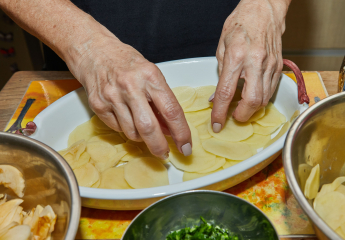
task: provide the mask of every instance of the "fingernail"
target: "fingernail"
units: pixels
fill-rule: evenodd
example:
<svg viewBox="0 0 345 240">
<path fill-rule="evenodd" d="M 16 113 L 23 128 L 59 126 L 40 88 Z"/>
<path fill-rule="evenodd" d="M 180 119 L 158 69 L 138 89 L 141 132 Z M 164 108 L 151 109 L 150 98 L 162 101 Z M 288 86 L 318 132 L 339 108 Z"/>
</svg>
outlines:
<svg viewBox="0 0 345 240">
<path fill-rule="evenodd" d="M 169 151 L 168 151 L 160 157 L 164 160 L 168 159 L 169 155 Z"/>
<path fill-rule="evenodd" d="M 181 148 L 182 152 L 183 152 L 184 156 L 188 156 L 192 154 L 192 148 L 190 143 L 188 143 L 184 144 Z"/>
<path fill-rule="evenodd" d="M 214 92 L 210 97 L 208 101 L 210 102 L 213 101 L 215 94 Z"/>
<path fill-rule="evenodd" d="M 220 123 L 213 123 L 213 130 L 215 133 L 219 133 L 220 132 L 222 127 Z"/>
</svg>

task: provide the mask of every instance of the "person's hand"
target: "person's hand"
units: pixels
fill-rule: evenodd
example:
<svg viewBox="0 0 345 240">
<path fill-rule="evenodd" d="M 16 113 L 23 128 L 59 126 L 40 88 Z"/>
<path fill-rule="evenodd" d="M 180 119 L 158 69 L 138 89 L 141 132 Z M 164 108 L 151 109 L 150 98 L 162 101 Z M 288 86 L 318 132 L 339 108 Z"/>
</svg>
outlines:
<svg viewBox="0 0 345 240">
<path fill-rule="evenodd" d="M 167 84 L 163 75 L 156 65 L 146 60 L 140 53 L 130 46 L 123 43 L 114 36 L 110 34 L 95 37 L 89 41 L 85 52 L 78 57 L 78 61 L 66 61 L 70 69 L 76 78 L 81 82 L 85 89 L 88 96 L 89 105 L 94 112 L 111 128 L 117 131 L 124 132 L 127 137 L 134 141 L 144 141 L 152 153 L 156 156 L 164 159 L 168 157 L 169 149 L 168 144 L 163 133 L 170 133 L 175 142 L 178 149 L 185 155 L 190 155 L 192 151 L 191 146 L 191 133 L 185 118 L 184 113 L 173 93 Z"/>
<path fill-rule="evenodd" d="M 278 83 L 283 66 L 282 55 L 282 44 L 281 37 L 285 30 L 285 16 L 288 8 L 289 0 L 266 1 L 258 0 L 259 1 L 242 0 L 236 8 L 226 20 L 223 27 L 216 54 L 219 68 L 219 82 L 214 96 L 210 98 L 213 102 L 212 118 L 213 130 L 218 133 L 224 125 L 226 118 L 229 105 L 231 102 L 235 92 L 239 78 L 244 78 L 245 82 L 242 92 L 242 98 L 232 116 L 237 120 L 242 122 L 246 121 L 260 108 L 266 106 L 269 100 L 273 94 Z"/>
</svg>

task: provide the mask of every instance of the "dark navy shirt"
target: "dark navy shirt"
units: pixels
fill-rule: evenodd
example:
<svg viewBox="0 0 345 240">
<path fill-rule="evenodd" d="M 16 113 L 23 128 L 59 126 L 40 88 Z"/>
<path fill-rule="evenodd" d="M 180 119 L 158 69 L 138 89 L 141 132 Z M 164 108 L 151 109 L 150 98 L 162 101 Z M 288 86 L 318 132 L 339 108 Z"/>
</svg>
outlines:
<svg viewBox="0 0 345 240">
<path fill-rule="evenodd" d="M 72 2 L 84 11 L 88 13 L 117 36 L 121 41 L 132 46 L 140 52 L 145 58 L 154 63 L 185 58 L 208 56 L 215 56 L 216 51 L 219 39 L 224 22 L 237 5 L 240 0 L 148 0 L 144 1 L 132 0 L 72 0 Z M 66 65 L 56 63 L 58 57 L 45 47 L 45 56 L 47 64 L 47 70 L 60 70 L 56 68 Z"/>
</svg>

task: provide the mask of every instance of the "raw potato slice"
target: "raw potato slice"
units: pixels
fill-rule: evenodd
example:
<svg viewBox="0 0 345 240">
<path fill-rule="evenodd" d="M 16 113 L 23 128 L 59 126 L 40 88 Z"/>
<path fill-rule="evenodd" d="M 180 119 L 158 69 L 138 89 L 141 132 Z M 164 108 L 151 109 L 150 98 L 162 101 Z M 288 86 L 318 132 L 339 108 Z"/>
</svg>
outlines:
<svg viewBox="0 0 345 240">
<path fill-rule="evenodd" d="M 312 166 L 311 166 L 308 164 L 300 164 L 298 168 L 298 172 L 300 183 L 301 188 L 302 192 L 304 192 L 305 186 L 307 180 L 310 175 L 311 169 L 312 171 Z"/>
<path fill-rule="evenodd" d="M 216 163 L 216 156 L 205 151 L 201 146 L 202 145 L 193 145 L 193 152 L 190 156 L 186 157 L 178 151 L 176 147 L 175 148 L 171 147 L 171 151 L 169 157 L 171 163 L 178 169 L 185 171 L 192 172 L 196 172 L 204 170 L 209 168 L 215 165 Z"/>
<path fill-rule="evenodd" d="M 99 173 L 95 167 L 90 163 L 87 163 L 86 165 L 81 168 L 75 169 L 74 172 L 76 176 L 79 186 L 90 187 L 94 184 L 99 180 Z"/>
<path fill-rule="evenodd" d="M 314 208 L 315 206 L 315 202 L 317 201 L 317 197 L 318 198 L 325 194 L 336 190 L 341 184 L 345 182 L 345 177 L 337 177 L 333 182 L 329 184 L 325 184 L 323 185 L 314 202 Z"/>
<path fill-rule="evenodd" d="M 183 109 L 187 107 L 191 106 L 195 99 L 197 95 L 196 91 L 194 88 L 187 86 L 182 86 L 178 87 L 172 88 L 172 92 L 173 92 L 176 98 Z"/>
<path fill-rule="evenodd" d="M 264 107 L 260 109 L 253 114 L 247 122 L 251 122 L 256 121 L 261 118 L 265 115 L 265 109 Z"/>
<path fill-rule="evenodd" d="M 98 141 L 102 142 L 109 143 L 109 144 L 114 146 L 120 144 L 125 143 L 125 142 L 121 136 L 117 133 L 113 133 L 109 134 L 104 134 L 95 136 L 89 139 L 88 142 L 94 142 Z"/>
<path fill-rule="evenodd" d="M 266 135 L 270 135 L 278 129 L 281 125 L 279 125 L 272 127 L 267 127 L 261 126 L 261 125 L 254 122 L 252 124 L 254 133 L 257 134 Z"/>
<path fill-rule="evenodd" d="M 214 133 L 211 125 L 211 121 L 209 121 L 208 126 L 208 130 L 210 135 L 211 135 L 215 138 L 225 141 L 236 142 L 241 141 L 250 137 L 253 133 L 253 127 L 251 123 L 241 123 L 231 118 L 226 121 L 225 125 L 222 130 L 218 133 Z"/>
<path fill-rule="evenodd" d="M 342 225 L 341 224 L 345 222 L 345 196 L 342 194 L 338 192 L 332 191 L 334 192 L 329 192 L 318 198 L 318 203 L 314 208 L 318 215 L 334 230 L 335 230 Z"/>
<path fill-rule="evenodd" d="M 296 110 L 293 114 L 290 119 L 290 123 L 293 123 L 296 118 L 300 115 L 300 111 L 298 110 Z"/>
<path fill-rule="evenodd" d="M 342 185 L 340 185 L 334 190 L 341 193 L 345 196 L 345 186 L 341 184 Z"/>
<path fill-rule="evenodd" d="M 117 152 L 116 148 L 111 145 L 111 144 L 103 142 L 89 142 L 87 143 L 87 147 L 86 149 L 88 153 L 91 157 L 93 161 L 98 162 L 105 162 L 109 160 L 107 159 L 111 159 L 114 158 Z"/>
<path fill-rule="evenodd" d="M 94 163 L 95 166 L 99 172 L 102 172 L 109 168 L 114 167 L 118 164 L 123 157 L 128 153 L 124 151 L 122 151 L 117 153 L 111 158 L 110 159 L 109 157 L 107 161 L 97 162 Z"/>
<path fill-rule="evenodd" d="M 121 158 L 122 161 L 130 161 L 130 160 L 135 158 L 143 154 L 143 152 L 138 146 L 134 145 L 131 144 L 127 142 L 127 143 L 120 144 L 115 146 L 116 150 L 117 148 L 118 153 L 122 153 L 125 154 Z"/>
<path fill-rule="evenodd" d="M 0 165 L 0 185 L 3 185 L 8 188 L 12 189 L 15 194 L 19 197 L 23 197 L 24 195 L 25 182 L 23 176 L 23 174 L 16 168 L 12 166 L 8 165 Z"/>
<path fill-rule="evenodd" d="M 246 139 L 242 141 L 240 141 L 249 145 L 254 149 L 256 150 L 257 149 L 264 147 L 266 143 L 267 143 L 271 140 L 271 136 L 257 134 L 253 134 L 253 135 Z"/>
<path fill-rule="evenodd" d="M 265 114 L 263 117 L 255 121 L 259 124 L 266 127 L 271 126 L 269 127 L 274 127 L 280 125 L 286 121 L 286 120 L 285 116 L 278 111 L 272 103 L 269 103 L 266 107 Z"/>
<path fill-rule="evenodd" d="M 81 167 L 87 164 L 90 160 L 90 156 L 87 152 L 83 152 L 80 156 L 79 159 L 70 163 L 71 162 L 68 162 L 72 169 L 80 168 Z"/>
<path fill-rule="evenodd" d="M 209 102 L 208 100 L 211 95 L 215 92 L 216 88 L 216 86 L 213 86 L 209 85 L 211 86 L 206 86 L 196 87 L 195 89 L 197 94 L 195 99 L 191 106 L 188 107 L 184 109 L 184 112 L 189 112 L 198 111 L 204 109 L 209 108 L 212 106 L 212 102 Z"/>
<path fill-rule="evenodd" d="M 221 167 L 224 169 L 231 167 L 241 162 L 242 161 L 238 161 L 227 159 L 226 160 L 225 164 Z"/>
<path fill-rule="evenodd" d="M 210 138 L 213 136 L 209 134 L 208 129 L 208 125 L 209 124 L 205 123 L 203 124 L 202 124 L 196 127 L 196 128 L 198 132 L 199 137 L 201 140 L 205 140 Z"/>
<path fill-rule="evenodd" d="M 113 168 L 110 168 L 104 171 L 101 175 L 101 180 L 99 188 L 108 189 L 132 189 L 132 188 L 126 181 L 124 175 L 124 167 L 117 167 Z"/>
<path fill-rule="evenodd" d="M 311 200 L 315 198 L 318 192 L 320 185 L 320 167 L 318 163 L 317 165 L 313 167 L 307 180 L 306 181 L 305 185 L 304 194 L 307 197 L 305 198 L 311 199 Z"/>
<path fill-rule="evenodd" d="M 227 158 L 227 159 L 238 160 L 245 160 L 250 157 L 254 155 L 251 148 L 248 144 L 240 142 L 227 142 L 214 138 L 205 140 L 202 144 L 203 148 L 207 151 L 215 155 Z"/>
<path fill-rule="evenodd" d="M 212 108 L 208 108 L 207 109 L 194 112 L 191 112 L 185 113 L 185 116 L 188 122 L 189 122 L 195 127 L 196 127 L 207 122 L 211 117 Z"/>
<path fill-rule="evenodd" d="M 202 177 L 212 174 L 220 170 L 221 170 L 223 169 L 218 169 L 216 170 L 211 172 L 203 173 L 188 172 L 184 172 L 183 175 L 183 182 L 188 181 Z"/>
<path fill-rule="evenodd" d="M 264 148 L 266 148 L 272 144 L 276 141 L 282 136 L 289 130 L 291 124 L 290 122 L 286 122 L 282 127 L 278 134 L 267 143 L 265 144 Z"/>
<path fill-rule="evenodd" d="M 92 125 L 93 125 L 95 130 L 98 132 L 109 132 L 114 131 L 106 125 L 97 115 L 94 115 L 91 119 L 90 121 Z"/>
<path fill-rule="evenodd" d="M 124 169 L 124 173 L 125 179 L 130 186 L 134 188 L 148 188 L 169 185 L 168 173 L 166 167 L 159 161 L 153 158 L 139 158 L 131 161 L 125 165 Z"/>
<path fill-rule="evenodd" d="M 68 141 L 68 146 L 71 146 L 72 144 L 77 142 L 83 139 L 86 141 L 87 141 L 92 137 L 98 135 L 98 134 L 95 129 L 95 127 L 91 122 L 90 120 L 78 126 L 70 133 Z"/>
<path fill-rule="evenodd" d="M 0 237 L 1 239 L 2 240 L 30 240 L 31 238 L 31 230 L 29 226 L 27 225 L 18 225 L 20 226 L 16 226 L 10 229 L 4 234 Z"/>
<path fill-rule="evenodd" d="M 344 239 L 345 239 L 345 233 L 343 232 L 341 227 L 338 227 L 335 231 L 336 233 Z"/>
<path fill-rule="evenodd" d="M 198 173 L 207 173 L 212 172 L 222 167 L 226 162 L 225 158 L 219 157 L 217 155 L 216 160 L 216 164 L 209 168 L 204 170 L 198 171 Z"/>
</svg>

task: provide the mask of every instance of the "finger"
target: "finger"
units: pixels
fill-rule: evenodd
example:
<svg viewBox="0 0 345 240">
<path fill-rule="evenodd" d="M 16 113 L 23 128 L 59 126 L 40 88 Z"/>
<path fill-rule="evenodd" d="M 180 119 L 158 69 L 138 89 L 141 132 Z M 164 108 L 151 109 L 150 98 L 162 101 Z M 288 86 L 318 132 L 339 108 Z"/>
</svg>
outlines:
<svg viewBox="0 0 345 240">
<path fill-rule="evenodd" d="M 164 135 L 171 136 L 171 135 L 170 131 L 161 114 L 158 110 L 156 106 L 151 102 L 149 103 L 159 123 L 162 131 Z"/>
<path fill-rule="evenodd" d="M 245 80 L 245 85 L 242 92 L 242 99 L 233 113 L 233 117 L 240 122 L 244 122 L 248 120 L 258 109 L 261 106 L 263 98 L 263 75 L 261 69 L 256 70 L 252 69 L 247 72 Z"/>
<path fill-rule="evenodd" d="M 118 132 L 123 132 L 121 127 L 113 111 L 109 111 L 107 112 L 102 114 L 98 114 L 98 117 L 110 128 Z"/>
<path fill-rule="evenodd" d="M 228 110 L 230 104 L 235 93 L 237 86 L 238 80 L 242 70 L 242 56 L 239 56 L 230 61 L 230 53 L 225 52 L 223 63 L 223 67 L 216 90 L 213 101 L 213 107 L 211 117 L 211 122 L 213 129 L 213 131 L 217 133 L 221 130 L 225 123 Z"/>
<path fill-rule="evenodd" d="M 274 73 L 272 78 L 271 89 L 271 98 L 275 92 L 275 91 L 280 79 L 282 70 L 283 68 L 283 62 L 281 57 L 279 57 L 279 58 L 276 71 Z"/>
<path fill-rule="evenodd" d="M 159 123 L 149 104 L 147 99 L 144 94 L 136 97 L 136 99 L 128 103 L 133 113 L 134 122 L 137 129 L 141 137 L 146 144 L 152 154 L 163 159 L 168 159 L 169 148 L 168 143 L 162 131 Z"/>
<path fill-rule="evenodd" d="M 224 41 L 223 41 L 221 37 L 216 51 L 216 56 L 218 63 L 218 73 L 220 77 L 223 67 L 224 52 L 225 50 Z"/>
<path fill-rule="evenodd" d="M 139 142 L 143 140 L 142 139 L 140 135 L 135 126 L 131 110 L 130 109 L 127 105 L 127 104 L 122 102 L 112 103 L 113 110 L 124 133 L 128 139 Z"/>
<path fill-rule="evenodd" d="M 261 106 L 266 106 L 268 103 L 272 95 L 271 92 L 271 85 L 273 76 L 277 66 L 277 61 L 275 57 L 273 56 L 271 56 L 268 60 L 267 66 L 265 72 L 263 76 L 263 97 Z"/>
<path fill-rule="evenodd" d="M 122 132 L 121 126 L 120 125 L 114 113 L 110 104 L 104 103 L 104 101 L 102 101 L 100 97 L 96 96 L 89 96 L 88 100 L 89 104 L 89 105 L 92 110 L 107 126 L 116 131 L 121 132 Z"/>
<path fill-rule="evenodd" d="M 190 155 L 192 152 L 192 144 L 191 133 L 189 127 L 185 118 L 184 113 L 175 96 L 165 81 L 162 81 L 160 85 L 155 87 L 151 86 L 151 89 L 149 93 L 152 100 L 167 126 L 176 145 L 180 152 L 186 156 Z"/>
</svg>

